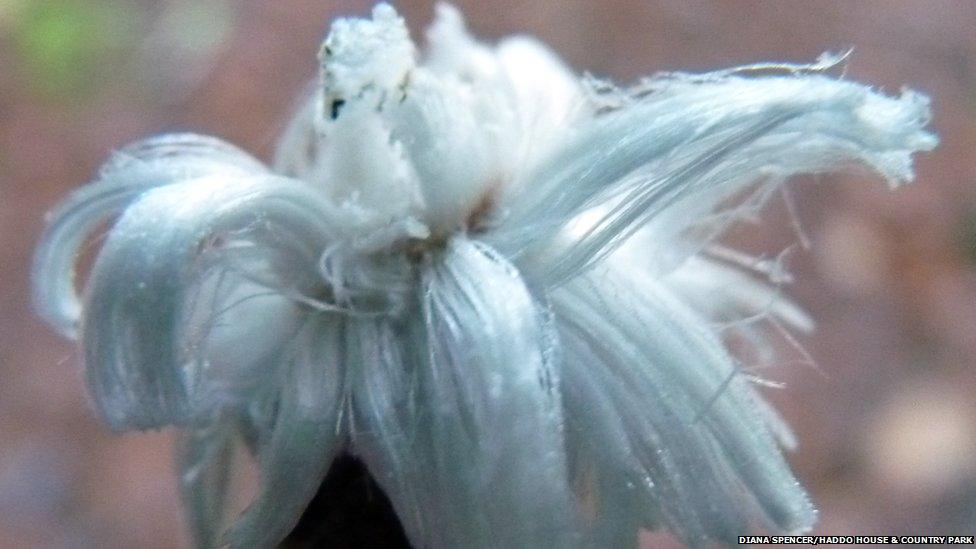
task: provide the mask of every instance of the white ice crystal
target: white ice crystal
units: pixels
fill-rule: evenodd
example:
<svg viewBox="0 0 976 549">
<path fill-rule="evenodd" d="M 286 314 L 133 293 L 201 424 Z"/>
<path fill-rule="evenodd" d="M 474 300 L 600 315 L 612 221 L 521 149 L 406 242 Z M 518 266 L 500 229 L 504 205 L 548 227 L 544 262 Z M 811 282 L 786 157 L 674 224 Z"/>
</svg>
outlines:
<svg viewBox="0 0 976 549">
<path fill-rule="evenodd" d="M 101 416 L 116 431 L 177 426 L 183 431 L 181 486 L 199 546 L 267 547 L 278 543 L 296 523 L 339 451 L 361 457 L 388 495 L 415 547 L 634 547 L 639 529 L 669 529 L 689 544 L 731 540 L 757 525 L 778 533 L 810 529 L 816 513 L 777 448 L 792 438 L 724 344 L 719 326 L 735 326 L 759 354 L 770 352 L 766 332 L 752 317 L 802 328 L 810 324 L 802 312 L 778 297 L 775 284 L 760 283 L 710 252 L 716 237 L 790 176 L 864 165 L 894 184 L 912 179 L 912 153 L 932 149 L 927 98 L 907 90 L 895 98 L 826 74 L 823 66 L 762 65 L 702 75 L 665 74 L 625 90 L 573 75 L 543 44 L 521 36 L 490 46 L 470 38 L 456 9 L 441 5 L 421 55 L 394 9 L 381 3 L 370 18 L 337 20 L 321 51 L 320 85 L 287 129 L 271 168 L 218 139 L 166 134 L 115 153 L 93 182 L 72 194 L 52 215 L 33 269 L 36 308 L 53 326 L 82 344 L 88 386 Z M 263 473 L 257 498 L 222 538 L 221 529 L 228 456 L 240 439 L 255 453 Z M 80 296 L 73 281 L 78 251 L 108 220 L 113 222 Z"/>
</svg>

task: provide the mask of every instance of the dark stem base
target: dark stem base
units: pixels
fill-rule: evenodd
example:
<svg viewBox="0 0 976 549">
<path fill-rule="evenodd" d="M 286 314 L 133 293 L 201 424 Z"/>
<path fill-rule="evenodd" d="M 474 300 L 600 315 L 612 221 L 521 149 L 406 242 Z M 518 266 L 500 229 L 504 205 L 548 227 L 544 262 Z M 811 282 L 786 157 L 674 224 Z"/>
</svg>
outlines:
<svg viewBox="0 0 976 549">
<path fill-rule="evenodd" d="M 346 453 L 335 459 L 316 495 L 303 514 L 298 523 L 280 547 L 286 549 L 334 548 L 339 549 L 376 548 L 407 549 L 411 547 L 406 537 L 402 526 L 388 498 L 359 459 Z"/>
</svg>

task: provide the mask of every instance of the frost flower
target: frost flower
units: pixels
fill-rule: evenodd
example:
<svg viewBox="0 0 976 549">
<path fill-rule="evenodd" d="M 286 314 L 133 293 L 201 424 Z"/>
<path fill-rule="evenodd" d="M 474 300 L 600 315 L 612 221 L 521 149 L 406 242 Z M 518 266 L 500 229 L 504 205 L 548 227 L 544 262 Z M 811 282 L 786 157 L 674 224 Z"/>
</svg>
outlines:
<svg viewBox="0 0 976 549">
<path fill-rule="evenodd" d="M 801 328 L 808 322 L 801 312 L 776 298 L 775 284 L 757 280 L 710 250 L 726 226 L 754 210 L 790 175 L 859 166 L 871 168 L 893 185 L 912 179 L 912 153 L 932 149 L 927 98 L 907 90 L 893 98 L 825 73 L 832 60 L 815 65 L 758 65 L 703 75 L 659 74 L 628 90 L 573 75 L 543 44 L 521 36 L 488 46 L 469 37 L 456 10 L 442 5 L 419 56 L 403 21 L 389 5 L 378 5 L 369 20 L 338 19 L 322 47 L 320 84 L 286 131 L 271 168 L 218 139 L 173 134 L 140 142 L 113 155 L 94 182 L 73 193 L 52 215 L 34 267 L 35 306 L 53 326 L 82 344 L 88 387 L 100 415 L 116 431 L 177 426 L 183 431 L 180 482 L 199 545 L 272 546 L 289 534 L 339 452 L 357 455 L 383 486 L 415 547 L 634 547 L 638 529 L 669 529 L 689 544 L 732 540 L 752 527 L 795 533 L 810 529 L 816 513 L 779 452 L 791 436 L 725 345 L 726 327 L 744 337 L 759 355 L 769 351 L 770 324 L 749 322 L 756 317 Z M 261 467 L 261 489 L 245 513 L 222 535 L 223 493 L 229 454 L 239 440 L 255 455 Z M 79 249 L 108 221 L 114 221 L 79 296 L 72 278 Z"/>
</svg>

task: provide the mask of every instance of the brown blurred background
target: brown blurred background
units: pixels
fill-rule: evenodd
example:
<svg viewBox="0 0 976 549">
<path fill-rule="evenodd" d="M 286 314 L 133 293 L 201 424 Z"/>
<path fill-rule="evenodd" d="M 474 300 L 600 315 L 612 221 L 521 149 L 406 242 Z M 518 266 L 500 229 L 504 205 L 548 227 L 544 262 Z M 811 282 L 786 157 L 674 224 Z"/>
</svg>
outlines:
<svg viewBox="0 0 976 549">
<path fill-rule="evenodd" d="M 976 3 L 965 1 L 874 1 L 484 0 L 459 2 L 475 33 L 487 39 L 528 31 L 552 45 L 574 68 L 625 82 L 659 70 L 706 70 L 762 60 L 812 61 L 822 52 L 855 48 L 846 75 L 895 93 L 904 84 L 932 95 L 935 129 L 943 140 L 937 151 L 919 158 L 917 183 L 890 193 L 879 180 L 852 178 L 804 179 L 791 186 L 797 216 L 812 245 L 789 256 L 796 282 L 787 290 L 819 320 L 817 333 L 799 337 L 817 367 L 784 343 L 786 361 L 762 374 L 787 386 L 767 391 L 796 429 L 801 446 L 790 459 L 822 512 L 816 534 L 976 534 L 976 118 Z M 114 436 L 96 421 L 86 399 L 76 351 L 31 315 L 28 297 L 28 264 L 46 212 L 67 192 L 88 179 L 109 151 L 137 138 L 164 131 L 188 130 L 220 136 L 266 158 L 299 93 L 314 74 L 316 49 L 334 15 L 367 13 L 371 3 L 364 0 L 166 0 L 0 0 L 0 547 L 185 547 L 171 461 L 171 432 Z M 734 244 L 771 255 L 798 241 L 786 207 L 771 203 L 762 232 L 752 225 L 731 235 Z M 430 20 L 433 5 L 420 0 L 397 2 L 416 32 Z"/>
</svg>

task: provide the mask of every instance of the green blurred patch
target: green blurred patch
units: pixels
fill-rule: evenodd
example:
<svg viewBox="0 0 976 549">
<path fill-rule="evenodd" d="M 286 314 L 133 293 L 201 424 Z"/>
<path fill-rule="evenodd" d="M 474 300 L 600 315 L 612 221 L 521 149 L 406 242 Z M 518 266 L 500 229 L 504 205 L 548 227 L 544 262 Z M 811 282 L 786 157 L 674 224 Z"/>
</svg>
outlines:
<svg viewBox="0 0 976 549">
<path fill-rule="evenodd" d="M 141 14 L 133 4 L 126 5 L 119 2 L 92 0 L 35 0 L 22 5 L 13 21 L 9 21 L 12 37 L 20 53 L 27 77 L 35 91 L 57 100 L 78 99 L 90 94 L 97 86 L 100 79 L 107 76 L 104 69 L 115 64 L 134 41 L 136 22 Z"/>
<path fill-rule="evenodd" d="M 960 231 L 958 240 L 960 243 L 965 254 L 966 259 L 972 264 L 976 264 L 976 211 L 971 211 L 963 223 Z"/>
</svg>

